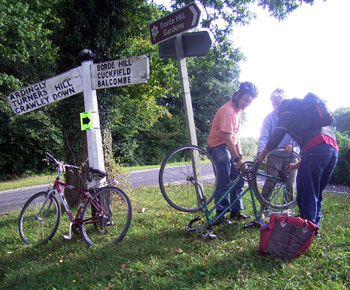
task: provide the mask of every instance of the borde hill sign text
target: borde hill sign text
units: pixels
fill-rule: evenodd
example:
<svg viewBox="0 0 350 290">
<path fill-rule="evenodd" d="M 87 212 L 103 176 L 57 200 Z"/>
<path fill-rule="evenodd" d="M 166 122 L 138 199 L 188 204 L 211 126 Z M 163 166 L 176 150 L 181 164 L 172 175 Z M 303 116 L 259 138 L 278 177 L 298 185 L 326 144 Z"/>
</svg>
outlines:
<svg viewBox="0 0 350 290">
<path fill-rule="evenodd" d="M 127 59 L 115 60 L 107 62 L 95 64 L 92 64 L 91 68 L 92 78 L 92 89 L 99 89 L 120 86 L 133 84 L 140 83 L 145 83 L 149 77 L 149 60 L 147 56 L 143 55 L 141 56 L 135 57 Z"/>
<path fill-rule="evenodd" d="M 83 92 L 82 77 L 82 68 L 80 66 L 69 71 L 43 81 L 28 86 L 12 93 L 8 96 L 8 100 L 13 111 L 18 114 L 23 114 L 79 93 Z M 117 60 L 91 65 L 92 89 L 99 89 L 134 84 L 141 83 L 145 83 L 149 77 L 149 59 L 144 55 L 127 59 Z"/>
<path fill-rule="evenodd" d="M 82 83 L 80 75 L 81 75 L 81 68 L 79 67 L 51 78 L 26 87 L 12 93 L 7 97 L 13 111 L 18 114 L 23 114 L 47 105 L 49 104 L 79 93 L 83 91 Z"/>
<path fill-rule="evenodd" d="M 157 21 L 150 24 L 149 28 L 150 30 L 151 42 L 153 45 L 157 43 L 161 42 L 174 36 L 197 26 L 199 22 L 200 14 L 200 10 L 194 2 L 164 17 Z"/>
</svg>

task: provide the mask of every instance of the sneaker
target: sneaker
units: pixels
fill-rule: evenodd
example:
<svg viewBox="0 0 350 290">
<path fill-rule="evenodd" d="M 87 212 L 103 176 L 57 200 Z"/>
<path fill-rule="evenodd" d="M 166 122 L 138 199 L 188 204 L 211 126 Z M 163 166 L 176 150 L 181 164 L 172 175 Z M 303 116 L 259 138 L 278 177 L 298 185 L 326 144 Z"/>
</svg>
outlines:
<svg viewBox="0 0 350 290">
<path fill-rule="evenodd" d="M 248 215 L 243 214 L 245 213 L 239 212 L 230 212 L 230 218 L 233 219 L 237 220 L 250 218 L 250 216 Z"/>
<path fill-rule="evenodd" d="M 212 225 L 219 225 L 224 223 L 230 225 L 236 224 L 235 223 L 229 220 L 226 216 L 223 216 Z"/>
</svg>

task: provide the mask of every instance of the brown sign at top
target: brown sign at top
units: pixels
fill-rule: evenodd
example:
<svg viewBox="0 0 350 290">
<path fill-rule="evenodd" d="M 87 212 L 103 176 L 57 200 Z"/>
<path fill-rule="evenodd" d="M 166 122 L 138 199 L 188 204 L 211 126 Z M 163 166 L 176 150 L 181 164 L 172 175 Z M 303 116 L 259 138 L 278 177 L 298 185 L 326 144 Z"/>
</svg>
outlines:
<svg viewBox="0 0 350 290">
<path fill-rule="evenodd" d="M 197 5 L 194 2 L 150 24 L 149 28 L 150 30 L 151 42 L 153 45 L 159 43 L 197 26 L 199 22 L 200 14 L 201 12 Z"/>
</svg>

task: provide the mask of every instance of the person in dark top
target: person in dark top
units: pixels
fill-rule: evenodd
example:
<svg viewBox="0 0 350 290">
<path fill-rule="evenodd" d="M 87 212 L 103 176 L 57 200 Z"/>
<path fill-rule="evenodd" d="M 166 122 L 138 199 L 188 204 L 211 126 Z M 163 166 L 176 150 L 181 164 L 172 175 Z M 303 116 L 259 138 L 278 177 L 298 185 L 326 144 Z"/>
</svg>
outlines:
<svg viewBox="0 0 350 290">
<path fill-rule="evenodd" d="M 338 158 L 338 152 L 339 150 L 335 135 L 329 126 L 323 127 L 311 128 L 305 122 L 305 118 L 300 118 L 300 111 L 303 111 L 304 102 L 300 99 L 296 98 L 282 101 L 278 108 L 279 119 L 275 130 L 269 141 L 262 152 L 257 157 L 257 162 L 263 163 L 267 153 L 274 150 L 287 132 L 293 139 L 297 141 L 302 151 L 301 156 L 301 161 L 287 166 L 287 171 L 298 168 L 297 179 L 297 202 L 300 212 L 300 216 L 311 221 L 319 227 L 322 216 L 322 193 L 329 181 L 336 165 Z"/>
</svg>

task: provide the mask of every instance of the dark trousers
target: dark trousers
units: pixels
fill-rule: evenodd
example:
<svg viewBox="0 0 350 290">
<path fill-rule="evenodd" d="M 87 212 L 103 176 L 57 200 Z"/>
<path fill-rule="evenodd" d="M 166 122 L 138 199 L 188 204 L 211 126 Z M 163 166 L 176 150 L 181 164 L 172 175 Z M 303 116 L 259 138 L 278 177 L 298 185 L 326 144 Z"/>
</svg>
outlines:
<svg viewBox="0 0 350 290">
<path fill-rule="evenodd" d="M 306 151 L 302 156 L 302 160 L 297 173 L 297 202 L 300 211 L 301 217 L 309 220 L 318 226 L 320 226 L 320 222 L 322 218 L 322 193 L 329 181 L 336 165 L 338 157 L 338 152 L 331 146 L 325 143 L 322 143 Z"/>
<path fill-rule="evenodd" d="M 211 155 L 216 162 L 217 168 L 217 188 L 215 196 L 215 203 L 217 204 L 220 199 L 229 188 L 232 180 L 236 179 L 240 173 L 236 168 L 236 163 L 233 161 L 230 153 L 225 144 L 215 147 L 207 149 Z M 223 199 L 217 206 L 217 214 L 223 211 L 227 208 L 230 203 L 236 199 L 238 194 L 240 194 L 243 189 L 244 185 L 244 180 L 240 179 L 236 186 L 233 188 L 227 198 Z M 243 203 L 241 199 L 240 199 L 231 207 L 230 211 L 236 212 L 244 209 Z"/>
</svg>

